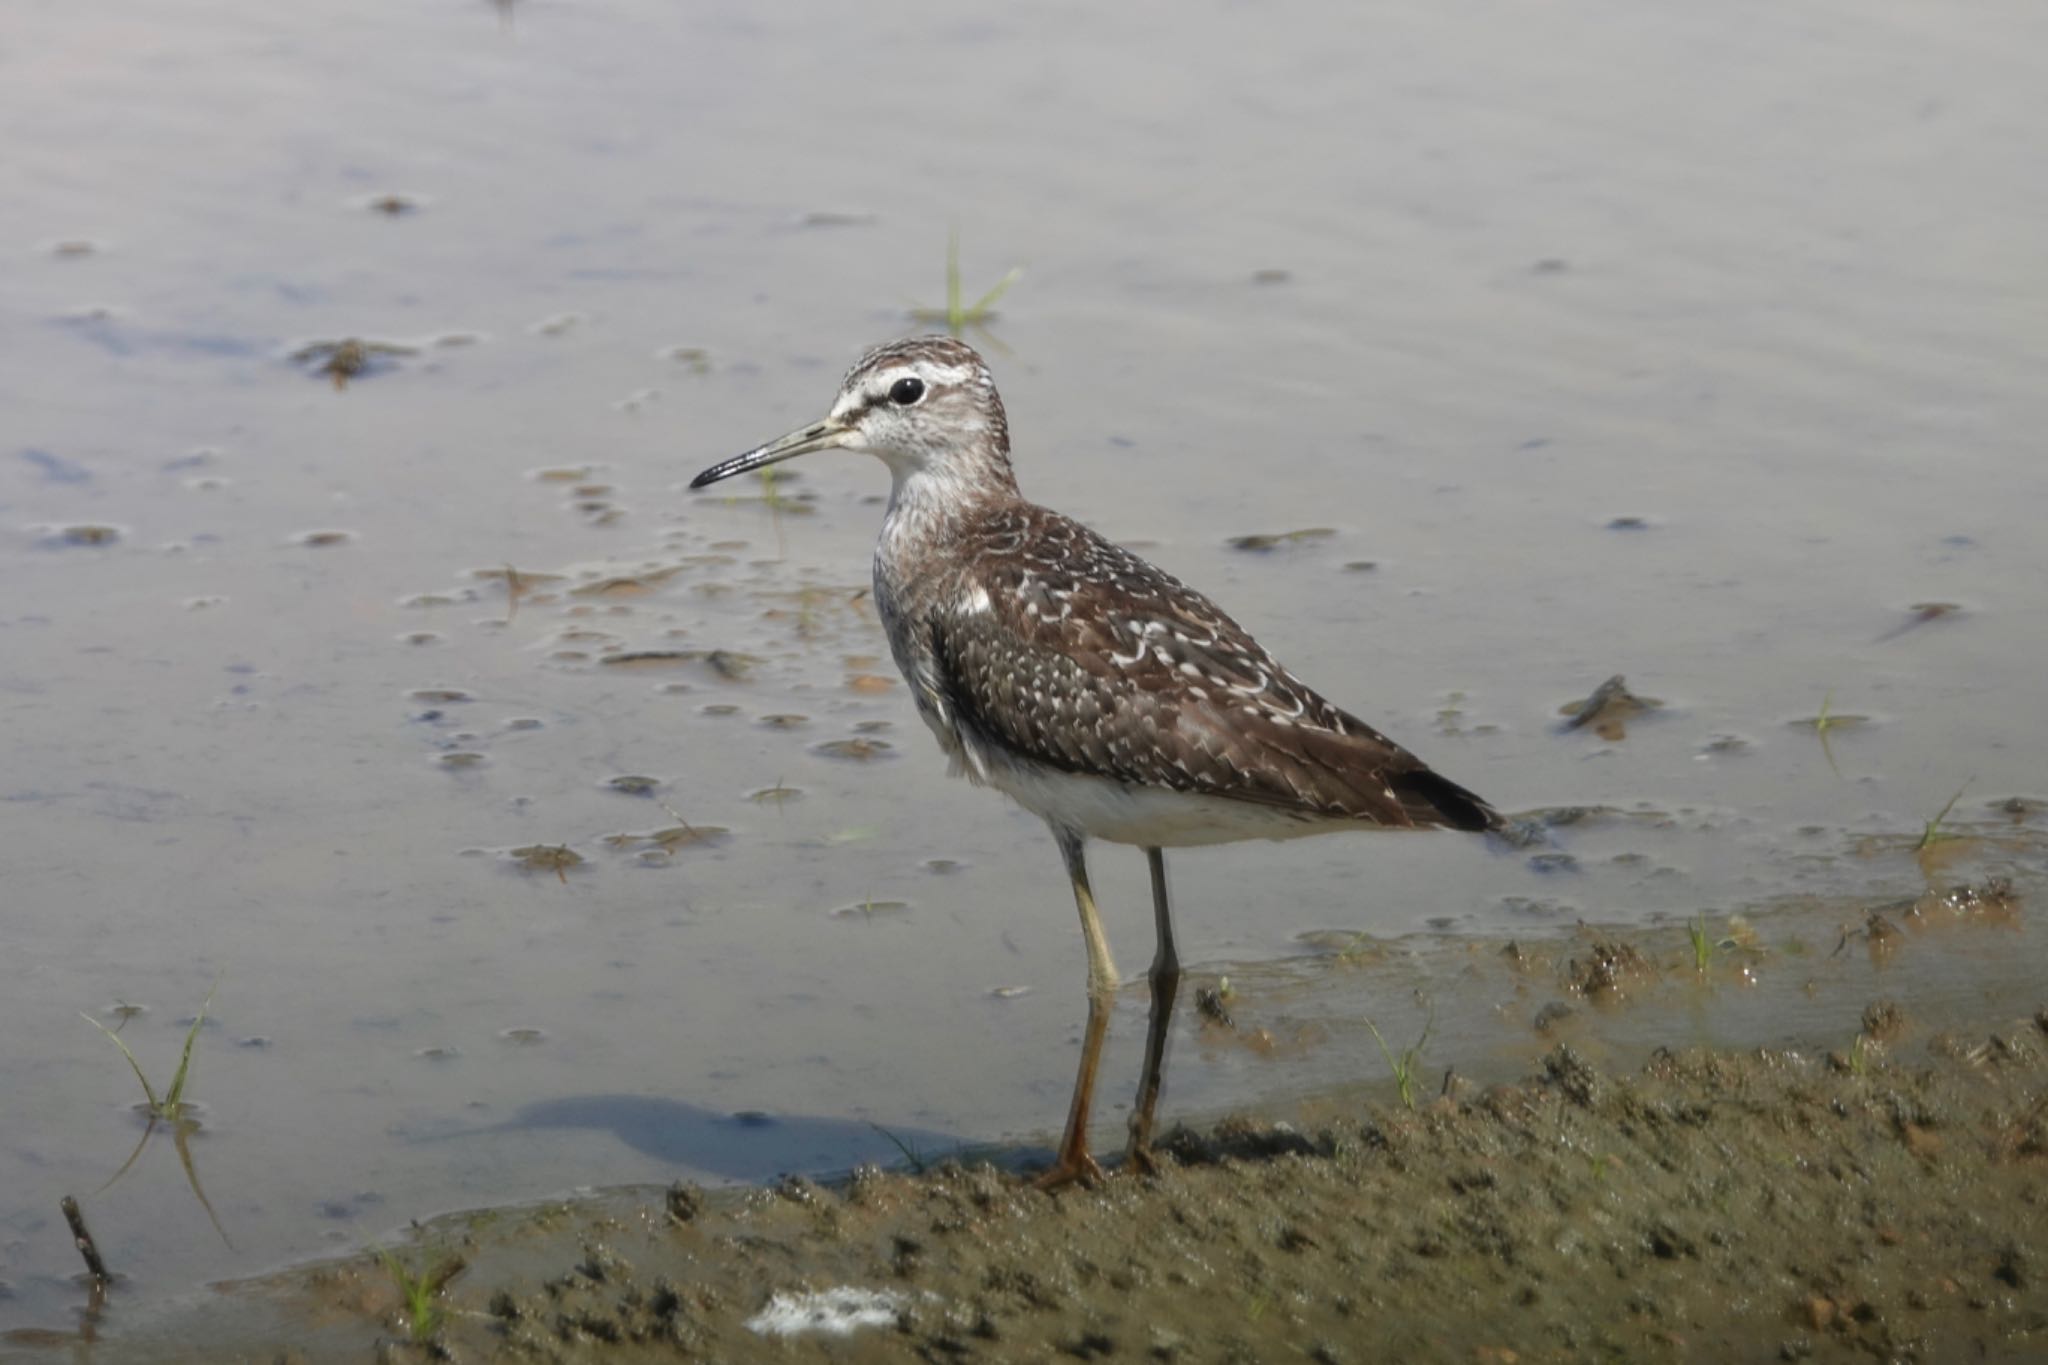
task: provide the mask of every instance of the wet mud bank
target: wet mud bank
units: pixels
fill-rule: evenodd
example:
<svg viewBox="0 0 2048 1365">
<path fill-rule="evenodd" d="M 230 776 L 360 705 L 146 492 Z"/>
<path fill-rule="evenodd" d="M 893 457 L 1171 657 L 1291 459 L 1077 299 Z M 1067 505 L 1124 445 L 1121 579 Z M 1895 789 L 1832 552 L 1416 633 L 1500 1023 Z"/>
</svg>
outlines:
<svg viewBox="0 0 2048 1365">
<path fill-rule="evenodd" d="M 1047 1195 L 996 1165 L 950 1162 L 922 1172 L 861 1171 L 833 1186 L 794 1178 L 769 1188 L 710 1197 L 690 1187 L 620 1193 L 546 1208 L 455 1217 L 421 1227 L 406 1264 L 422 1273 L 459 1263 L 416 1342 L 390 1264 L 364 1257 L 233 1287 L 138 1351 L 155 1360 L 207 1339 L 206 1359 L 612 1361 L 696 1359 L 1324 1361 L 1413 1360 L 2040 1360 L 2048 1346 L 2048 1008 L 1891 1047 L 1906 1020 L 1875 1003 L 1855 1041 L 1837 1050 L 1656 1050 L 1639 1069 L 1602 1068 L 1560 1044 L 1525 1078 L 1306 1128 L 1242 1117 L 1172 1134 L 1165 1171 Z"/>
</svg>

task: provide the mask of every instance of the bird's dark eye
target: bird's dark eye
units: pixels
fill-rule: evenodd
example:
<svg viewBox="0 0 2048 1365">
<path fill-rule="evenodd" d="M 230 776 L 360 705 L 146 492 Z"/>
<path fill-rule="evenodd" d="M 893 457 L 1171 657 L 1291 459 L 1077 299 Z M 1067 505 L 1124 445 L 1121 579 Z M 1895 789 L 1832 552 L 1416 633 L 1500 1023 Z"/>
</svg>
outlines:
<svg viewBox="0 0 2048 1365">
<path fill-rule="evenodd" d="M 906 377 L 895 382 L 889 392 L 890 399 L 899 406 L 913 406 L 925 396 L 926 386 L 922 380 L 912 377 Z"/>
</svg>

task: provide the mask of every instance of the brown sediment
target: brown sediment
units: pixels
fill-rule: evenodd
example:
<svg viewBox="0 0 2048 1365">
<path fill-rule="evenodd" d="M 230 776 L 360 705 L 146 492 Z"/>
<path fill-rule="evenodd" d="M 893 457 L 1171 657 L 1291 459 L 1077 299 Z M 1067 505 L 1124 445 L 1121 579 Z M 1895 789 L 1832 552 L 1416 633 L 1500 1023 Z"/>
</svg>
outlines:
<svg viewBox="0 0 2048 1365">
<path fill-rule="evenodd" d="M 917 1175 L 864 1169 L 836 1186 L 794 1178 L 768 1189 L 710 1196 L 691 1187 L 629 1192 L 537 1209 L 448 1218 L 419 1230 L 438 1255 L 458 1251 L 472 1268 L 449 1292 L 438 1341 L 453 1359 L 598 1363 L 679 1359 L 1332 1361 L 1417 1360 L 2031 1359 L 2048 1350 L 2048 1274 L 2036 1231 L 2048 1184 L 2048 1013 L 1937 1035 L 1911 1064 L 1877 1047 L 1840 1066 L 1801 1051 L 1658 1050 L 1637 1070 L 1602 1069 L 1568 1046 L 1555 1046 L 1525 1080 L 1304 1129 L 1247 1117 L 1167 1136 L 1160 1173 L 1044 1195 L 1011 1170 L 954 1161 Z M 399 1308 L 376 1263 L 361 1257 L 232 1288 L 195 1338 L 228 1355 L 291 1341 L 372 1344 Z M 850 1336 L 765 1337 L 749 1324 L 772 1299 L 850 1287 L 879 1294 L 891 1310 Z M 1892 1006 L 1872 1001 L 1867 1032 L 1899 1037 Z"/>
</svg>

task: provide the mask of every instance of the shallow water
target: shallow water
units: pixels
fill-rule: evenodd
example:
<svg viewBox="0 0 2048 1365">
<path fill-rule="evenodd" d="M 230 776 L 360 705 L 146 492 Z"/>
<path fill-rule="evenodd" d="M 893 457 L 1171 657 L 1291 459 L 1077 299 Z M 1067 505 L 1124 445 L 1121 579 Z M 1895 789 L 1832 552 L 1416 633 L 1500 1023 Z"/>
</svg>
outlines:
<svg viewBox="0 0 2048 1365">
<path fill-rule="evenodd" d="M 1555 832 L 1564 864 L 1454 839 L 1339 839 L 1175 854 L 1182 955 L 1197 974 L 1285 972 L 1315 931 L 1568 941 L 1575 925 L 1857 904 L 1998 872 L 2041 890 L 2040 800 L 2048 406 L 2035 134 L 2048 110 L 2048 26 L 2032 8 L 1571 6 L 1563 12 L 1401 5 L 1285 25 L 1258 11 L 1040 11 L 979 21 L 895 7 L 675 11 L 653 3 L 296 12 L 234 0 L 156 11 L 18 0 L 0 90 L 6 442 L 0 445 L 0 791 L 11 968 L 0 1005 L 0 1324 L 61 1321 L 79 1296 L 57 1196 L 76 1192 L 133 1300 L 387 1234 L 417 1215 L 602 1182 L 758 1176 L 894 1155 L 893 1141 L 1042 1137 L 1062 1116 L 1081 1011 L 1082 953 L 1055 855 L 1031 818 L 948 780 L 894 677 L 863 589 L 884 476 L 866 462 L 811 460 L 775 486 L 683 493 L 695 470 L 822 412 L 847 361 L 940 296 L 946 228 L 959 223 L 968 294 L 1027 263 L 991 332 L 1024 486 L 1210 591 L 1305 677 L 1510 810 L 1596 805 L 1615 812 Z M 214 983 L 192 1082 L 205 1124 L 189 1151 L 232 1247 L 215 1235 L 162 1135 L 104 1192 L 139 1135 L 134 1077 L 77 1013 L 146 1005 L 122 1033 L 159 1084 Z M 1340 1052 L 1298 1069 L 1181 1045 L 1168 1103 L 1207 1111 L 1341 1079 Z M 1150 957 L 1141 859 L 1102 849 L 1096 881 L 1126 971 Z M 1617 671 L 1662 705 L 1613 740 L 1561 728 L 1560 709 Z M 1951 989 L 2039 976 L 2048 956 L 2024 928 L 1946 955 Z M 354 336 L 404 346 L 340 389 L 293 351 Z M 1960 786 L 1950 825 L 1982 836 L 1930 872 L 1909 845 Z M 1143 990 L 1128 991 L 1113 1037 L 1109 1094 L 1135 1069 Z M 1319 527 L 1334 533 L 1248 554 L 1231 537 Z M 765 1145 L 753 1112 L 799 1120 L 794 1148 Z"/>
</svg>

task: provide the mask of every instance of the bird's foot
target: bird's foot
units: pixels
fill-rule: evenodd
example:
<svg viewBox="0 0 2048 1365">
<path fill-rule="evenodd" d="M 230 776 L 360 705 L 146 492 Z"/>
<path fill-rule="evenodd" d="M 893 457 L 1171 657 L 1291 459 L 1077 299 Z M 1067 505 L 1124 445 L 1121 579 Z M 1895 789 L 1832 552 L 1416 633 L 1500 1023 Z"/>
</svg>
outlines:
<svg viewBox="0 0 2048 1365">
<path fill-rule="evenodd" d="M 1149 1143 L 1139 1143 L 1134 1141 L 1127 1150 L 1124 1169 L 1134 1174 L 1145 1176 L 1155 1176 L 1161 1172 L 1161 1162 Z"/>
<path fill-rule="evenodd" d="M 1105 1173 L 1094 1157 L 1084 1150 L 1061 1154 L 1054 1166 L 1039 1175 L 1033 1182 L 1036 1189 L 1050 1192 L 1076 1183 L 1092 1187 L 1105 1179 Z"/>
</svg>

